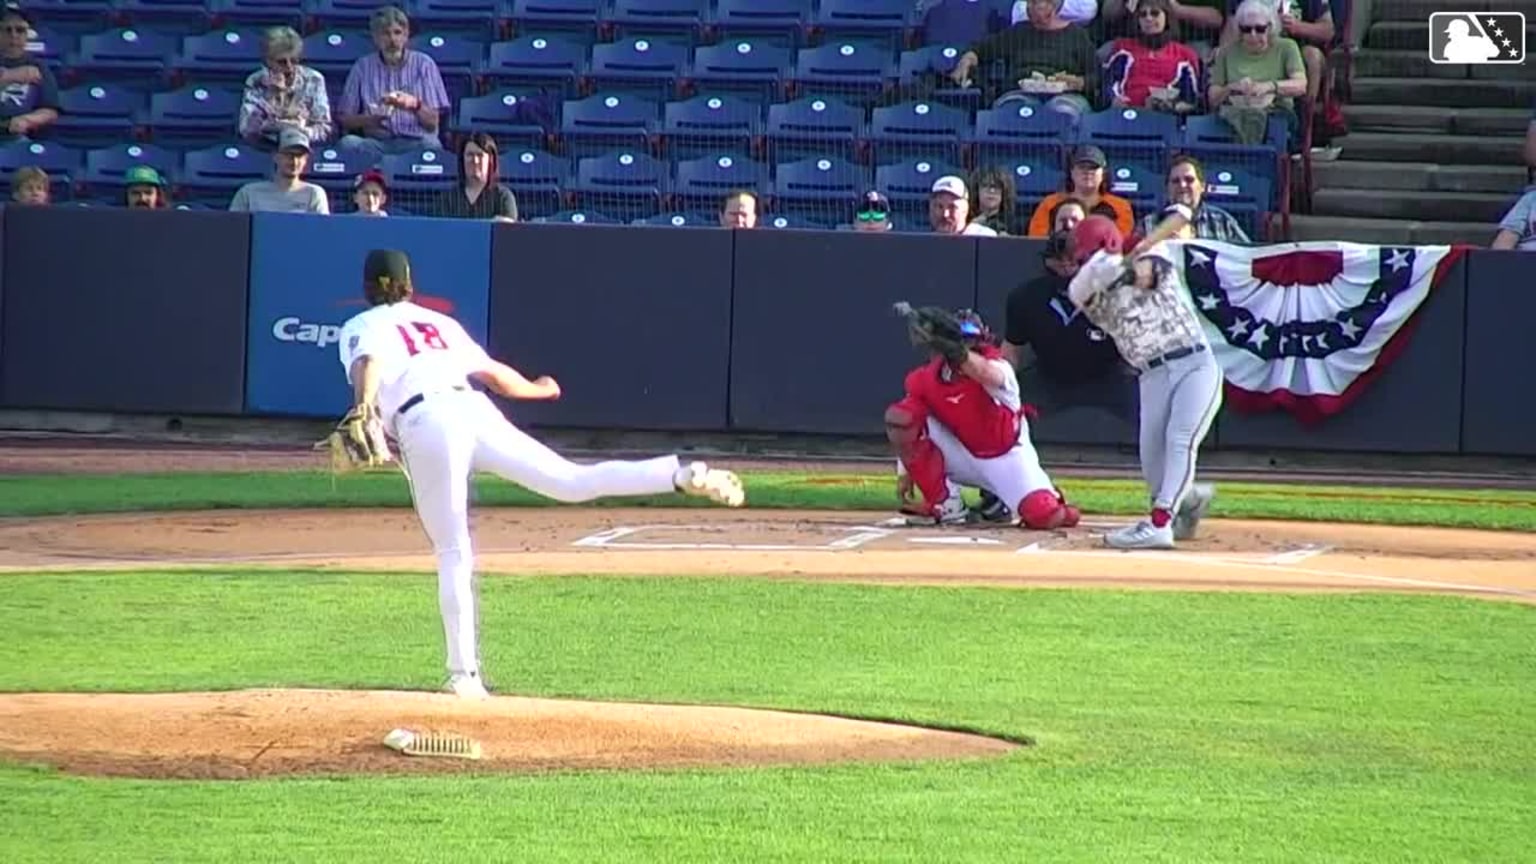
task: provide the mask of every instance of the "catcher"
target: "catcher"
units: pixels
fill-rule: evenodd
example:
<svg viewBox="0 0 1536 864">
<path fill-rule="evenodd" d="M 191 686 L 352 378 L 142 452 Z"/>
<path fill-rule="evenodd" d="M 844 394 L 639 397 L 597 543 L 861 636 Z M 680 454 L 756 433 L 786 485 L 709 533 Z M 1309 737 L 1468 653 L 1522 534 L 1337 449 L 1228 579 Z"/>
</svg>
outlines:
<svg viewBox="0 0 1536 864">
<path fill-rule="evenodd" d="M 911 525 L 955 524 L 970 521 L 958 487 L 971 486 L 987 490 L 1008 504 L 1016 516 L 1012 521 L 1032 529 L 1047 530 L 1077 525 L 1081 512 L 1066 502 L 1042 467 L 1029 436 L 1026 409 L 1022 404 L 1016 374 L 980 317 L 971 310 L 950 311 L 934 307 L 917 309 L 900 302 L 895 311 L 906 318 L 913 343 L 929 350 L 933 358 L 905 376 L 905 397 L 887 408 L 884 418 L 888 436 L 898 456 L 898 497 Z M 914 489 L 921 500 L 910 502 Z"/>
</svg>

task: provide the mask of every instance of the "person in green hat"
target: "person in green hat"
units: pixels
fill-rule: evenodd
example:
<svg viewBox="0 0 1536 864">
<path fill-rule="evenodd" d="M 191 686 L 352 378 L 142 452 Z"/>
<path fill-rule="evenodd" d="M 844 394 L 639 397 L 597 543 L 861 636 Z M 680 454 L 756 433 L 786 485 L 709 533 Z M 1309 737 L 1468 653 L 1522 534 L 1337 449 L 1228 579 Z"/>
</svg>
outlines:
<svg viewBox="0 0 1536 864">
<path fill-rule="evenodd" d="M 155 168 L 145 165 L 135 165 L 124 172 L 125 196 L 125 206 L 131 209 L 166 209 L 170 207 L 167 190 L 168 184 Z"/>
</svg>

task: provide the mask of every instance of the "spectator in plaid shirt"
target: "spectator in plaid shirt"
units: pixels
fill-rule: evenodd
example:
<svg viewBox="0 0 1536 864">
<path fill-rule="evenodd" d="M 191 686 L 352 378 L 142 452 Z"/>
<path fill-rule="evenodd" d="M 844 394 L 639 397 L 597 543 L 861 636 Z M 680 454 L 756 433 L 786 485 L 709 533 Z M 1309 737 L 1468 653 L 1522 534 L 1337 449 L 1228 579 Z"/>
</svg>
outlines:
<svg viewBox="0 0 1536 864">
<path fill-rule="evenodd" d="M 407 47 L 410 31 L 408 17 L 399 7 L 385 6 L 372 13 L 369 30 L 378 49 L 359 58 L 349 72 L 337 107 L 344 135 L 342 146 L 365 148 L 381 155 L 408 151 L 419 146 L 441 150 L 440 128 L 442 120 L 450 105 L 439 69 L 430 55 Z"/>
<path fill-rule="evenodd" d="M 1166 195 L 1169 203 L 1184 204 L 1197 214 L 1192 228 L 1194 237 L 1222 242 L 1250 244 L 1251 240 L 1233 215 L 1218 206 L 1203 202 L 1205 191 L 1205 176 L 1201 163 L 1192 156 L 1182 155 L 1175 158 L 1168 172 Z M 1139 227 L 1143 236 L 1151 231 L 1164 217 L 1160 212 L 1146 214 L 1141 220 Z"/>
</svg>

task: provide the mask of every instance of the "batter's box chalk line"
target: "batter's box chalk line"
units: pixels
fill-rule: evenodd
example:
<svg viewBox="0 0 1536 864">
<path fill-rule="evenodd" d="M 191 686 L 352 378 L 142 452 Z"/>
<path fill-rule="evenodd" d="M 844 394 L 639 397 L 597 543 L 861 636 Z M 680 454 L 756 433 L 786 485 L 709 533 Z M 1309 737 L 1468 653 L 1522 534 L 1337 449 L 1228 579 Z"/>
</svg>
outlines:
<svg viewBox="0 0 1536 864">
<path fill-rule="evenodd" d="M 627 539 L 646 531 L 667 530 L 717 533 L 735 526 L 682 524 L 649 525 L 616 527 L 581 538 L 571 544 L 577 547 L 637 550 L 672 551 L 838 551 L 854 549 L 873 541 L 889 536 L 892 532 L 883 528 L 864 526 L 840 526 L 828 529 L 843 532 L 843 536 L 829 542 L 818 544 L 683 542 L 652 542 Z"/>
</svg>

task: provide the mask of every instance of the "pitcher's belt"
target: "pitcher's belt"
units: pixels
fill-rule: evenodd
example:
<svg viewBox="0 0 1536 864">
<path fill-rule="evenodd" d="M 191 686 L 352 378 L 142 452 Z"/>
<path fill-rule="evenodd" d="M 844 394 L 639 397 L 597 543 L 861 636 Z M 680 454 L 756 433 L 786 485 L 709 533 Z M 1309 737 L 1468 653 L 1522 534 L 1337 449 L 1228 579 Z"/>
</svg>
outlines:
<svg viewBox="0 0 1536 864">
<path fill-rule="evenodd" d="M 425 393 L 419 393 L 404 401 L 396 413 L 396 417 L 402 416 L 425 400 L 429 394 Z M 450 388 L 450 391 L 454 391 L 463 392 L 472 389 L 465 385 L 457 385 Z"/>
</svg>

